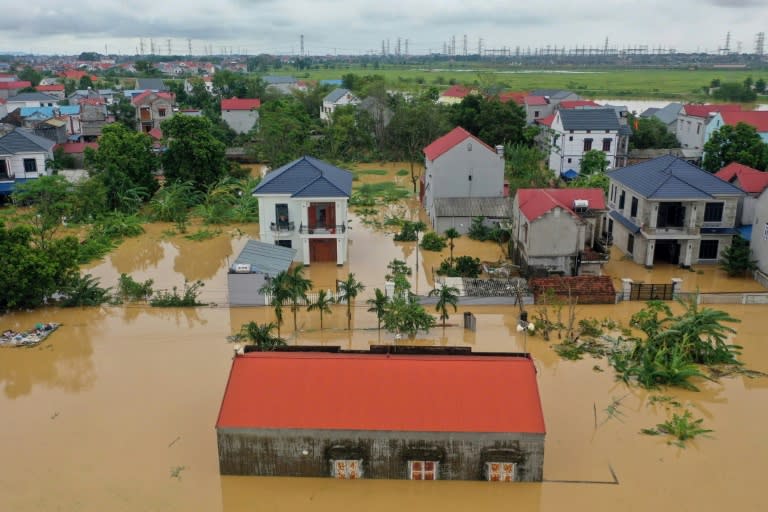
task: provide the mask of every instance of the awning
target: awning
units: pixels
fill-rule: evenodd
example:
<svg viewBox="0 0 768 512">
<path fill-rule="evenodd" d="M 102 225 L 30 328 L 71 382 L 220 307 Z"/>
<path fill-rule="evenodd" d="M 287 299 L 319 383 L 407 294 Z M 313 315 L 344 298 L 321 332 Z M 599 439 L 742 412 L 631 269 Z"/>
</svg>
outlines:
<svg viewBox="0 0 768 512">
<path fill-rule="evenodd" d="M 746 225 L 738 228 L 737 229 L 741 238 L 742 238 L 747 241 L 751 241 L 752 230 L 753 226 L 751 225 Z"/>
<path fill-rule="evenodd" d="M 573 169 L 568 169 L 568 170 L 561 172 L 561 176 L 564 180 L 569 181 L 575 179 L 579 176 L 579 173 L 577 172 Z"/>
</svg>

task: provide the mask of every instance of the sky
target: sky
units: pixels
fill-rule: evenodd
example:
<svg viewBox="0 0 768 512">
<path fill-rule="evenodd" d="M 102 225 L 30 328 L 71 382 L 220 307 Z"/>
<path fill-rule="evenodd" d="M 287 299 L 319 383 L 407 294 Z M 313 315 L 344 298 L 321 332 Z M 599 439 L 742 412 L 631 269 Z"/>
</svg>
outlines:
<svg viewBox="0 0 768 512">
<path fill-rule="evenodd" d="M 715 51 L 724 45 L 729 31 L 734 52 L 740 42 L 742 51 L 754 53 L 756 35 L 768 26 L 768 0 L 536 0 L 532 1 L 510 0 L 164 0 L 79 0 L 73 3 L 62 0 L 0 0 L 0 50 L 40 54 L 77 54 L 85 50 L 130 55 L 138 53 L 141 39 L 148 54 L 153 40 L 156 54 L 168 54 L 169 41 L 172 54 L 186 54 L 191 40 L 192 54 L 232 52 L 243 54 L 298 54 L 303 33 L 305 53 L 312 55 L 381 53 L 382 40 L 388 40 L 393 54 L 399 37 L 403 54 L 407 38 L 410 55 L 442 51 L 444 43 L 455 37 L 457 54 L 462 54 L 465 34 L 469 53 L 476 53 L 480 37 L 484 49 L 564 47 L 603 47 L 607 37 L 610 47 L 622 49 L 628 47 L 673 48 L 680 52 Z"/>
</svg>

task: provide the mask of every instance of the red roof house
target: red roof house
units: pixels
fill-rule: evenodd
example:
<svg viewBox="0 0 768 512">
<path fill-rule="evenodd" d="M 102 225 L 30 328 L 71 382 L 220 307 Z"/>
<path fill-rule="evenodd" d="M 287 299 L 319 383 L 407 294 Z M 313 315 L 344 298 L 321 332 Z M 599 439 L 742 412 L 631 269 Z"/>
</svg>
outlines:
<svg viewBox="0 0 768 512">
<path fill-rule="evenodd" d="M 499 100 L 504 103 L 512 101 L 518 105 L 523 106 L 525 103 L 525 99 L 528 94 L 527 92 L 504 92 L 499 95 Z"/>
<path fill-rule="evenodd" d="M 768 172 L 764 172 L 736 162 L 733 162 L 720 170 L 715 175 L 722 179 L 738 186 L 747 193 L 760 195 L 768 185 Z"/>
<path fill-rule="evenodd" d="M 725 111 L 720 113 L 721 117 L 723 118 L 724 124 L 734 126 L 741 122 L 754 127 L 756 131 L 762 134 L 768 134 L 768 111 Z"/>
<path fill-rule="evenodd" d="M 423 151 L 427 159 L 433 161 L 460 143 L 469 138 L 473 140 L 491 151 L 495 151 L 494 149 L 461 127 L 456 127 L 448 133 L 437 139 L 427 146 Z"/>
<path fill-rule="evenodd" d="M 459 103 L 462 99 L 468 95 L 477 92 L 474 90 L 457 84 L 453 85 L 446 90 L 441 93 L 438 99 L 438 103 L 451 104 L 455 103 Z"/>
<path fill-rule="evenodd" d="M 232 98 L 228 99 L 221 99 L 221 110 L 251 110 L 260 108 L 261 103 L 260 99 L 236 98 Z"/>
<path fill-rule="evenodd" d="M 600 275 L 608 257 L 604 247 L 599 244 L 600 240 L 607 231 L 607 207 L 603 190 L 599 188 L 564 188 L 560 189 L 518 189 L 513 202 L 512 210 L 517 263 L 524 268 L 560 273 L 567 275 Z"/>
<path fill-rule="evenodd" d="M 221 99 L 221 110 L 222 118 L 236 133 L 246 133 L 258 127 L 259 117 L 260 99 L 242 98 Z"/>
<path fill-rule="evenodd" d="M 60 92 L 65 90 L 64 84 L 51 84 L 49 85 L 39 85 L 34 88 L 39 92 Z"/>
<path fill-rule="evenodd" d="M 688 104 L 683 106 L 684 114 L 690 116 L 698 117 L 706 119 L 710 114 L 717 112 L 732 112 L 741 111 L 742 109 L 740 104 Z"/>
<path fill-rule="evenodd" d="M 220 467 L 222 474 L 238 474 L 425 479 L 421 472 L 426 461 L 433 469 L 429 479 L 484 479 L 482 468 L 486 462 L 507 462 L 517 465 L 517 479 L 540 480 L 545 428 L 533 361 L 527 356 L 478 354 L 442 355 L 383 353 L 251 352 L 234 358 L 216 426 L 219 442 Z M 362 470 L 354 475 L 336 474 L 336 461 L 357 462 Z"/>
<path fill-rule="evenodd" d="M 557 105 L 561 109 L 571 109 L 589 107 L 593 107 L 600 108 L 600 105 L 591 100 L 563 100 Z"/>
</svg>

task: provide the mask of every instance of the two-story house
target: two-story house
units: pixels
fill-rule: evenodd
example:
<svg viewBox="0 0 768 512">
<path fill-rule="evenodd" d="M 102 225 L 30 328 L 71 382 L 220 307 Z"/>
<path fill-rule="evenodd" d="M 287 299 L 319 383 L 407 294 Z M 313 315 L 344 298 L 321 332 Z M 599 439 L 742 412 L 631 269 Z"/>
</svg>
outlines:
<svg viewBox="0 0 768 512">
<path fill-rule="evenodd" d="M 718 112 L 735 111 L 740 111 L 742 107 L 738 104 L 687 104 L 682 106 L 677 117 L 677 122 L 675 133 L 683 149 L 692 150 L 691 156 L 699 158 L 703 155 L 703 148 L 707 134 L 707 128 L 713 118 Z M 710 127 L 709 131 L 710 133 L 714 130 Z"/>
<path fill-rule="evenodd" d="M 421 179 L 421 199 L 433 228 L 440 233 L 452 227 L 463 234 L 468 232 L 473 217 L 484 217 L 490 221 L 508 217 L 508 199 L 504 197 L 504 162 L 503 147 L 493 148 L 460 127 L 456 127 L 449 133 L 437 139 L 424 149 L 425 161 L 425 169 Z"/>
<path fill-rule="evenodd" d="M 569 171 L 579 172 L 581 160 L 586 152 L 592 150 L 603 151 L 607 160 L 609 169 L 615 167 L 621 127 L 616 112 L 613 108 L 594 109 L 564 109 L 556 111 L 547 132 L 550 144 L 549 167 L 558 177 L 564 175 Z"/>
<path fill-rule="evenodd" d="M 46 162 L 53 159 L 53 149 L 56 143 L 44 137 L 36 135 L 30 131 L 22 128 L 16 128 L 0 137 L 0 195 L 7 195 L 13 192 L 17 183 L 23 183 L 30 179 L 35 179 L 48 173 Z"/>
<path fill-rule="evenodd" d="M 39 92 L 26 92 L 24 93 L 20 93 L 8 99 L 7 104 L 7 112 L 12 112 L 15 110 L 26 107 L 55 107 L 59 106 L 59 99 L 53 96 Z"/>
<path fill-rule="evenodd" d="M 515 195 L 512 208 L 513 244 L 513 258 L 522 268 L 531 272 L 541 271 L 563 273 L 569 275 L 601 275 L 603 266 L 608 260 L 606 246 L 600 243 L 605 227 L 607 209 L 603 190 L 599 188 L 565 188 L 561 189 L 518 189 Z"/>
<path fill-rule="evenodd" d="M 744 195 L 741 189 L 688 162 L 670 155 L 666 155 L 634 165 L 608 172 L 610 183 L 608 200 L 609 212 L 608 231 L 612 233 L 614 245 L 636 262 L 649 268 L 660 262 L 678 264 L 686 268 L 697 263 L 715 263 L 720 260 L 723 250 L 730 245 L 736 230 L 739 202 Z"/>
<path fill-rule="evenodd" d="M 754 274 L 755 279 L 764 286 L 768 288 L 768 193 L 765 188 L 756 201 L 755 206 L 755 213 L 750 241 L 750 245 L 752 256 L 757 262 L 757 269 Z"/>
<path fill-rule="evenodd" d="M 156 92 L 147 90 L 131 98 L 132 104 L 136 110 L 137 127 L 140 132 L 148 133 L 153 130 L 159 130 L 161 122 L 173 116 L 173 105 L 175 98 L 173 94 L 168 92 Z"/>
<path fill-rule="evenodd" d="M 231 98 L 221 100 L 221 116 L 230 128 L 239 134 L 250 132 L 253 128 L 258 126 L 259 118 L 259 110 L 261 103 L 260 99 Z"/>
<path fill-rule="evenodd" d="M 361 100 L 350 91 L 348 89 L 336 88 L 323 98 L 320 114 L 320 119 L 329 123 L 333 116 L 333 113 L 337 107 L 348 105 L 360 105 Z"/>
<path fill-rule="evenodd" d="M 755 220 L 756 203 L 763 192 L 768 186 L 768 172 L 763 172 L 745 165 L 735 162 L 733 162 L 714 174 L 720 178 L 731 183 L 744 191 L 745 195 L 739 206 L 740 213 L 738 217 L 739 223 L 744 226 L 751 226 Z"/>
<path fill-rule="evenodd" d="M 317 262 L 334 262 L 342 266 L 347 260 L 347 212 L 352 183 L 352 173 L 315 158 L 304 156 L 267 174 L 252 193 L 259 200 L 260 238 L 264 242 L 296 249 L 295 259 L 307 265 Z"/>
</svg>

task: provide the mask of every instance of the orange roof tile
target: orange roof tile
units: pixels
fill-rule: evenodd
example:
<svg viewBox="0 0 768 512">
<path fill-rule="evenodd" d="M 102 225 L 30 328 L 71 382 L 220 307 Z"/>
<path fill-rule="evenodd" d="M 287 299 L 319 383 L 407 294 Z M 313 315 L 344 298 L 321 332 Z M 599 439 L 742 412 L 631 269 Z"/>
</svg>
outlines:
<svg viewBox="0 0 768 512">
<path fill-rule="evenodd" d="M 737 104 L 708 104 L 704 105 L 698 104 L 688 104 L 683 107 L 685 114 L 696 117 L 707 118 L 710 113 L 716 112 L 741 111 L 741 105 Z"/>
<path fill-rule="evenodd" d="M 470 137 L 487 148 L 491 151 L 495 152 L 495 150 L 485 143 L 461 127 L 457 127 L 445 135 L 437 139 L 423 149 L 423 151 L 427 159 L 433 161 L 446 152 L 467 138 Z"/>
<path fill-rule="evenodd" d="M 738 180 L 738 185 L 744 192 L 751 193 L 762 193 L 768 186 L 768 172 L 763 172 L 748 166 L 733 161 L 732 163 L 723 168 L 714 175 L 731 183 Z"/>
<path fill-rule="evenodd" d="M 523 188 L 517 190 L 517 203 L 524 216 L 531 222 L 556 207 L 562 208 L 570 214 L 575 215 L 572 209 L 574 200 L 589 200 L 589 208 L 593 210 L 606 210 L 606 204 L 603 190 L 599 188 L 580 188 L 548 189 L 538 188 L 527 189 Z"/>
<path fill-rule="evenodd" d="M 260 99 L 232 98 L 228 99 L 221 99 L 221 110 L 252 110 L 260 108 L 261 103 Z"/>
<path fill-rule="evenodd" d="M 234 358 L 217 423 L 217 428 L 361 430 L 372 431 L 445 432 L 514 432 L 545 433 L 545 427 L 533 361 L 529 358 L 482 355 L 415 355 L 275 352 L 253 352 Z"/>
<path fill-rule="evenodd" d="M 763 133 L 768 132 L 768 111 L 726 111 L 720 113 L 726 125 L 734 126 L 741 122 L 754 127 L 759 132 Z"/>
</svg>

